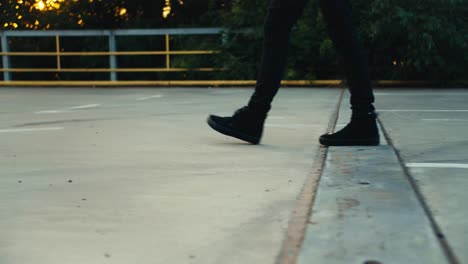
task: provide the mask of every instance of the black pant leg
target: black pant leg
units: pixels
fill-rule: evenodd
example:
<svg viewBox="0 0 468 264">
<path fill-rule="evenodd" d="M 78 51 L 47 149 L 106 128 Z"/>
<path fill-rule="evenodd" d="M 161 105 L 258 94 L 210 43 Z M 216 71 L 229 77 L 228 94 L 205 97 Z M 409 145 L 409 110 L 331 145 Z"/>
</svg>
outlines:
<svg viewBox="0 0 468 264">
<path fill-rule="evenodd" d="M 261 111 L 268 112 L 271 107 L 271 103 L 274 97 L 277 93 L 286 68 L 291 29 L 301 15 L 307 0 L 270 0 L 267 14 L 264 26 L 264 38 L 263 43 L 262 56 L 254 94 L 252 96 L 249 102 L 249 107 Z"/>
<path fill-rule="evenodd" d="M 368 59 L 355 27 L 352 22 L 351 7 L 349 0 L 318 0 L 324 18 L 327 25 L 328 31 L 336 49 L 343 62 L 348 83 L 351 95 L 351 105 L 353 110 L 369 112 L 375 110 L 373 105 L 374 99 L 369 74 L 368 63 Z"/>
</svg>

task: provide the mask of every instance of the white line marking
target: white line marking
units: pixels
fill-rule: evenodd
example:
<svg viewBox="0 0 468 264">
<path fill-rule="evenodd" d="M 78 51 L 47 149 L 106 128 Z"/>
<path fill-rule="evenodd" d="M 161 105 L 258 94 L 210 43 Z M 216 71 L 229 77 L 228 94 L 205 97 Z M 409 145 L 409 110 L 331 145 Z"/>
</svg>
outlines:
<svg viewBox="0 0 468 264">
<path fill-rule="evenodd" d="M 84 105 L 72 107 L 67 108 L 69 109 L 78 110 L 78 109 L 82 109 L 95 108 L 100 106 L 100 104 L 90 104 L 88 105 Z"/>
<path fill-rule="evenodd" d="M 448 95 L 461 96 L 468 96 L 468 93 L 437 93 L 431 92 L 433 93 L 421 91 L 423 92 L 417 93 L 396 93 L 398 92 L 392 93 L 383 93 L 377 92 L 373 94 L 378 95 L 402 95 L 407 96 L 405 95 L 423 96 L 444 96 Z"/>
<path fill-rule="evenodd" d="M 286 119 L 286 117 L 276 116 L 271 116 L 267 118 L 271 119 Z"/>
<path fill-rule="evenodd" d="M 377 112 L 468 112 L 468 110 L 427 110 L 409 109 L 379 109 L 381 110 L 377 110 Z"/>
<path fill-rule="evenodd" d="M 324 125 L 314 124 L 265 124 L 265 126 L 270 127 L 290 127 L 288 128 L 297 127 L 313 127 L 322 126 Z"/>
<path fill-rule="evenodd" d="M 38 111 L 34 113 L 37 114 L 51 114 L 64 113 L 68 111 L 58 110 L 45 110 L 43 111 Z"/>
<path fill-rule="evenodd" d="M 162 98 L 163 96 L 162 94 L 158 94 L 156 95 L 145 97 L 138 98 L 135 100 L 147 100 L 155 98 Z"/>
<path fill-rule="evenodd" d="M 468 121 L 468 119 L 420 119 L 423 121 Z"/>
<path fill-rule="evenodd" d="M 406 165 L 407 167 L 416 168 L 459 168 L 468 169 L 468 164 L 449 163 L 407 163 Z"/>
<path fill-rule="evenodd" d="M 70 107 L 66 109 L 70 109 L 68 110 L 48 110 L 38 111 L 34 113 L 36 114 L 54 114 L 71 112 L 70 110 L 77 110 L 84 109 L 95 108 L 100 106 L 100 104 L 88 104 L 90 105 L 85 105 Z"/>
<path fill-rule="evenodd" d="M 44 128 L 38 128 L 20 129 L 0 129 L 0 133 L 10 133 L 27 132 L 46 131 L 61 130 L 65 128 L 63 127 L 46 127 Z"/>
</svg>

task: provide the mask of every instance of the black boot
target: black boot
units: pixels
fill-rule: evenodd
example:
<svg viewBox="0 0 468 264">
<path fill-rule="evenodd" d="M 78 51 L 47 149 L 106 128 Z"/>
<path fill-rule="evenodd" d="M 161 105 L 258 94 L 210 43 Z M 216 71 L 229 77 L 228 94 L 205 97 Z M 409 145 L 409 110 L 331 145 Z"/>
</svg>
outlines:
<svg viewBox="0 0 468 264">
<path fill-rule="evenodd" d="M 267 115 L 265 112 L 255 111 L 247 106 L 237 110 L 232 117 L 221 117 L 213 115 L 210 115 L 207 120 L 208 125 L 215 130 L 225 135 L 237 138 L 244 141 L 248 142 L 252 144 L 259 144 L 262 135 L 264 123 Z"/>
<path fill-rule="evenodd" d="M 354 111 L 353 112 L 350 123 L 345 127 L 341 130 L 335 133 L 322 135 L 319 140 L 320 144 L 327 146 L 372 146 L 379 145 L 379 133 L 376 122 L 376 116 L 375 112 L 361 113 Z"/>
</svg>

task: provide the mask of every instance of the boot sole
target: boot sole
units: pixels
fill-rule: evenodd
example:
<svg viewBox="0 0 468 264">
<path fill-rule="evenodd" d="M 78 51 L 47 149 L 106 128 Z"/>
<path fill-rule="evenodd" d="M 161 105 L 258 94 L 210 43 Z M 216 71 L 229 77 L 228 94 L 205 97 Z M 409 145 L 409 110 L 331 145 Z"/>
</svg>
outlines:
<svg viewBox="0 0 468 264">
<path fill-rule="evenodd" d="M 380 144 L 380 142 L 379 138 L 356 139 L 339 139 L 341 140 L 326 139 L 320 138 L 319 140 L 320 144 L 327 146 L 376 146 Z"/>
<path fill-rule="evenodd" d="M 221 125 L 215 122 L 210 116 L 207 120 L 208 125 L 213 129 L 222 134 L 236 138 L 247 142 L 255 145 L 259 144 L 260 140 L 260 137 L 256 137 L 245 134 Z"/>
</svg>

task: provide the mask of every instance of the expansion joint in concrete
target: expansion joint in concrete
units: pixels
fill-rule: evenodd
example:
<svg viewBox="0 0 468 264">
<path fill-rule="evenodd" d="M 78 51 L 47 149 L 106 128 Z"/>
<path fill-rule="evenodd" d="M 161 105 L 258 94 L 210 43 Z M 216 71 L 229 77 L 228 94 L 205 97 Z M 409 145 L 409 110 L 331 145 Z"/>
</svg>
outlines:
<svg viewBox="0 0 468 264">
<path fill-rule="evenodd" d="M 306 180 L 299 196 L 294 210 L 290 219 L 286 235 L 280 252 L 277 258 L 276 264 L 295 264 L 300 253 L 306 230 L 309 221 L 316 195 L 316 193 L 325 164 L 327 158 L 328 148 L 321 145 L 318 150 L 313 161 L 312 168 Z M 333 113 L 330 118 L 327 129 L 327 132 L 333 132 L 336 126 L 345 89 L 342 89 Z"/>
</svg>

